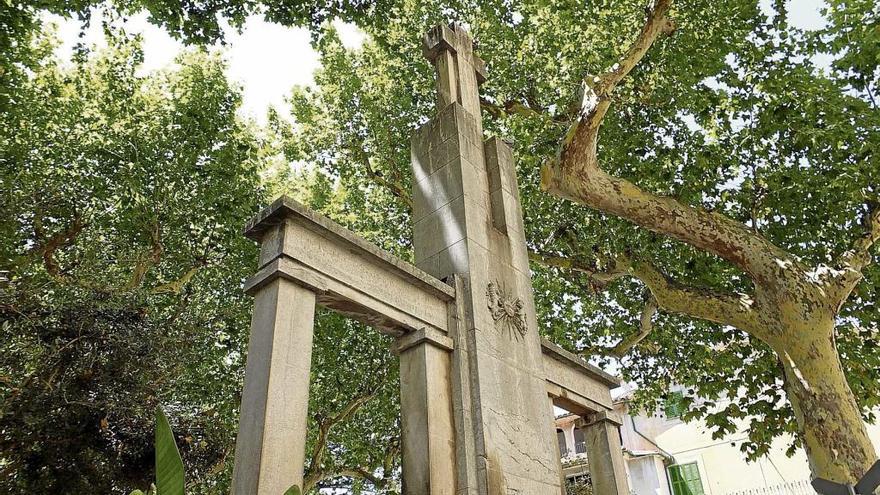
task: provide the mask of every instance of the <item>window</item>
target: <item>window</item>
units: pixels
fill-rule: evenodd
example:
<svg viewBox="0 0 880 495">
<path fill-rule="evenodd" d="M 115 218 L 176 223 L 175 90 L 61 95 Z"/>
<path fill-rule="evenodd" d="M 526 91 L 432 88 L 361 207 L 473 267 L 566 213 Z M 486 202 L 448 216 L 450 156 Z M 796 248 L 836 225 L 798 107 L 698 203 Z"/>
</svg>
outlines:
<svg viewBox="0 0 880 495">
<path fill-rule="evenodd" d="M 575 428 L 574 431 L 575 448 L 575 452 L 578 454 L 586 453 L 586 449 L 585 438 L 583 431 L 579 428 Z"/>
<path fill-rule="evenodd" d="M 673 495 L 704 495 L 704 493 L 698 466 L 696 462 L 692 463 L 668 466 L 669 479 Z"/>
<path fill-rule="evenodd" d="M 684 394 L 680 391 L 676 391 L 670 393 L 664 404 L 664 413 L 667 419 L 675 419 L 680 417 L 685 412 L 684 401 Z"/>
<path fill-rule="evenodd" d="M 565 457 L 567 454 L 567 450 L 564 432 L 561 429 L 557 429 L 556 431 L 558 447 L 559 447 L 560 457 Z"/>
</svg>

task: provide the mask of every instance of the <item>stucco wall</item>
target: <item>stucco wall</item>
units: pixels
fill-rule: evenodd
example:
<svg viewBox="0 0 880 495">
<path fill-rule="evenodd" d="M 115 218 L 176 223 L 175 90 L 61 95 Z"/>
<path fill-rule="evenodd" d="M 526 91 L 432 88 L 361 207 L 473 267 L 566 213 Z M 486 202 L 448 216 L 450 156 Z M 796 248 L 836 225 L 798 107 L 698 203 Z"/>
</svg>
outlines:
<svg viewBox="0 0 880 495">
<path fill-rule="evenodd" d="M 748 426 L 743 424 L 739 433 L 720 440 L 713 440 L 703 421 L 702 422 L 680 423 L 665 430 L 656 437 L 656 444 L 673 456 L 676 463 L 682 464 L 692 462 L 698 463 L 706 495 L 723 495 L 736 491 L 775 486 L 786 483 L 808 480 L 810 475 L 807 459 L 803 450 L 798 449 L 791 458 L 785 454 L 791 439 L 790 437 L 777 438 L 773 443 L 769 454 L 752 463 L 746 462 L 739 448 L 747 436 Z M 880 427 L 869 425 L 869 433 L 875 445 L 880 445 Z"/>
</svg>

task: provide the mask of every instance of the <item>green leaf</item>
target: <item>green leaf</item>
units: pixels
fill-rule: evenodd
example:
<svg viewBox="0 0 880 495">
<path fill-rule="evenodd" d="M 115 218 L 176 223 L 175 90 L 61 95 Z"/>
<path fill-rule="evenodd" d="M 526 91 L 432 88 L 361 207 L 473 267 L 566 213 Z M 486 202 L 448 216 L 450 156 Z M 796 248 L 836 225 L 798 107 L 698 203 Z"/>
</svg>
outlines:
<svg viewBox="0 0 880 495">
<path fill-rule="evenodd" d="M 157 425 L 155 438 L 156 446 L 156 479 L 157 495 L 184 495 L 184 470 L 183 463 L 176 445 L 173 434 L 167 418 L 161 408 L 157 408 L 156 415 L 156 421 Z"/>
<path fill-rule="evenodd" d="M 285 491 L 284 495 L 301 495 L 301 491 L 299 487 L 297 485 L 293 485 Z"/>
</svg>

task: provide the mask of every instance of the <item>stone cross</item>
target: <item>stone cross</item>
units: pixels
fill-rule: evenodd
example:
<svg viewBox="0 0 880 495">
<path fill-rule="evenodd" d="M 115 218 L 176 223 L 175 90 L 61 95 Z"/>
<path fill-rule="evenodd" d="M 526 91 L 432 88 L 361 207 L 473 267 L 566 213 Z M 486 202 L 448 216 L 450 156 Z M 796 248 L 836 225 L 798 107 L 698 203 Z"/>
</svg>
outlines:
<svg viewBox="0 0 880 495">
<path fill-rule="evenodd" d="M 620 381 L 539 337 L 513 155 L 509 146 L 497 138 L 483 139 L 478 87 L 485 78 L 485 64 L 473 52 L 471 36 L 458 26 L 438 26 L 424 35 L 424 53 L 437 71 L 437 115 L 412 137 L 414 249 L 415 266 L 398 259 L 288 198 L 280 198 L 249 224 L 246 234 L 261 244 L 260 271 L 245 284 L 255 299 L 235 460 L 233 493 L 281 495 L 290 485 L 302 483 L 306 430 L 311 349 L 315 304 L 330 308 L 397 337 L 393 350 L 399 355 L 403 486 L 404 494 L 541 495 L 564 493 L 563 477 L 554 427 L 553 404 L 583 415 L 595 494 L 628 494 L 618 431 L 609 391 Z"/>
</svg>

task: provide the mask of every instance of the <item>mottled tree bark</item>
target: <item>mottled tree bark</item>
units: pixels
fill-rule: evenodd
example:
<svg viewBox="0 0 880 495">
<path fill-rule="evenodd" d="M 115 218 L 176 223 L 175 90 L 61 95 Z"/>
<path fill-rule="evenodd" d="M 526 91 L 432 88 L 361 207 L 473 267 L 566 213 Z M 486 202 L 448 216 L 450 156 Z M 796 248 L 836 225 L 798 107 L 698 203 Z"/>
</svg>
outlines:
<svg viewBox="0 0 880 495">
<path fill-rule="evenodd" d="M 797 418 L 802 439 L 813 475 L 833 481 L 854 483 L 869 469 L 876 459 L 875 449 L 869 438 L 858 406 L 849 387 L 829 327 L 834 323 L 824 322 L 819 328 L 804 328 L 797 332 L 804 337 L 791 342 L 779 351 L 785 372 L 785 390 Z"/>
</svg>

